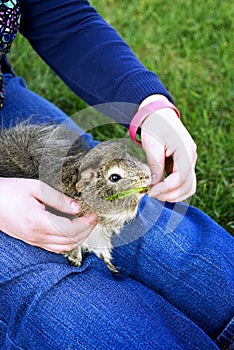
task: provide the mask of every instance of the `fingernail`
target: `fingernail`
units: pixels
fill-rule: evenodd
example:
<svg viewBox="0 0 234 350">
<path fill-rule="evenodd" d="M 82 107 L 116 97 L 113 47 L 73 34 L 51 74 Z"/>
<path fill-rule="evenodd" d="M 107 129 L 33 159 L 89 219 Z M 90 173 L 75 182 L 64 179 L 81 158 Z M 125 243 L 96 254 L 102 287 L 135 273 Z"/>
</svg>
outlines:
<svg viewBox="0 0 234 350">
<path fill-rule="evenodd" d="M 71 209 L 76 213 L 78 213 L 80 211 L 80 207 L 79 203 L 78 203 L 74 201 L 72 201 L 71 204 Z"/>
<path fill-rule="evenodd" d="M 151 177 L 151 184 L 156 184 L 158 179 L 158 176 L 154 174 L 152 174 Z"/>
</svg>

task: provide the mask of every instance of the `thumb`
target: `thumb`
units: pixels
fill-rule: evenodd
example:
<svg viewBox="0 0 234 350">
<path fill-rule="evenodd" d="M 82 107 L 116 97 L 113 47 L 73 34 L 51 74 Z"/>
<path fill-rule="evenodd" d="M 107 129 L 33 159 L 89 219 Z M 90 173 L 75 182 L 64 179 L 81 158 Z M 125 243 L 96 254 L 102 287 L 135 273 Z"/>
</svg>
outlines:
<svg viewBox="0 0 234 350">
<path fill-rule="evenodd" d="M 165 165 L 165 148 L 163 143 L 154 136 L 143 130 L 142 131 L 141 136 L 142 146 L 146 154 L 147 162 L 151 170 L 152 184 L 155 184 L 161 181 L 163 177 Z"/>
<path fill-rule="evenodd" d="M 39 187 L 35 193 L 34 192 L 34 197 L 43 203 L 43 204 L 55 209 L 61 212 L 68 214 L 77 214 L 80 210 L 80 204 L 75 200 L 53 188 L 43 182 L 39 182 Z"/>
</svg>

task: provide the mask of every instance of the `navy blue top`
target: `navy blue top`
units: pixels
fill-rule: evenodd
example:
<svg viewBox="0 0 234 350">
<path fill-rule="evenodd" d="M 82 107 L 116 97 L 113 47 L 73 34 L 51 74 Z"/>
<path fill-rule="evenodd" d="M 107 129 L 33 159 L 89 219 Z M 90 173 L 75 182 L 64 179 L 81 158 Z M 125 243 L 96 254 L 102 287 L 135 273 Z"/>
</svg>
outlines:
<svg viewBox="0 0 234 350">
<path fill-rule="evenodd" d="M 171 97 L 159 79 L 157 75 L 147 69 L 138 59 L 120 36 L 97 12 L 87 1 L 67 0 L 20 0 L 21 20 L 20 32 L 28 39 L 35 50 L 56 73 L 73 91 L 90 105 L 111 102 L 125 102 L 139 105 L 150 94 L 162 94 L 172 101 Z M 118 121 L 128 124 L 135 111 L 131 110 L 120 117 L 114 113 L 113 117 Z"/>
</svg>

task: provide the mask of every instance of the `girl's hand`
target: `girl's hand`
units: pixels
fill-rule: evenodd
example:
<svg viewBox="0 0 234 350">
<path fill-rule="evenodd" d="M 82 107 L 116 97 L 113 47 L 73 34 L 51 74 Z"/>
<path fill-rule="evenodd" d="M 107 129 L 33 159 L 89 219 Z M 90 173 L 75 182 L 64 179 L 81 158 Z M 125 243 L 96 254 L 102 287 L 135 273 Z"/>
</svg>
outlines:
<svg viewBox="0 0 234 350">
<path fill-rule="evenodd" d="M 81 244 L 88 236 L 97 223 L 96 217 L 92 214 L 70 220 L 64 217 L 49 213 L 46 209 L 46 206 L 65 214 L 78 214 L 79 210 L 79 203 L 42 182 L 38 180 L 14 178 L 0 178 L 0 218 L 0 229 L 4 232 L 31 245 L 37 246 L 52 252 L 59 253 L 71 250 Z"/>
<path fill-rule="evenodd" d="M 196 145 L 188 132 L 174 111 L 168 107 L 151 114 L 143 123 L 141 127 L 141 137 L 142 145 L 147 157 L 148 164 L 151 170 L 153 187 L 148 195 L 155 197 L 159 200 L 171 202 L 183 201 L 195 193 L 196 185 L 195 165 L 197 157 L 196 150 Z M 164 170 L 168 174 L 164 180 Z"/>
</svg>

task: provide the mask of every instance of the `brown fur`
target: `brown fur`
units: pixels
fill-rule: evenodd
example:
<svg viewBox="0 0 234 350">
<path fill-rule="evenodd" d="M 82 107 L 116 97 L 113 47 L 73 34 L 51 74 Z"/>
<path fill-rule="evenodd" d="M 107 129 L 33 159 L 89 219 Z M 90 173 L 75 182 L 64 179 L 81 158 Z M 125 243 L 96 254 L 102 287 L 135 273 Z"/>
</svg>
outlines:
<svg viewBox="0 0 234 350">
<path fill-rule="evenodd" d="M 145 186 L 150 184 L 150 172 L 148 167 L 128 153 L 125 142 L 112 140 L 101 143 L 92 149 L 88 149 L 76 132 L 59 125 L 33 125 L 22 123 L 8 130 L 2 130 L 0 146 L 0 173 L 2 177 L 18 177 L 39 179 L 79 201 L 82 208 L 82 214 L 93 213 L 98 216 L 98 224 L 81 246 L 65 254 L 73 265 L 81 266 L 82 260 L 82 252 L 87 251 L 92 251 L 102 258 L 111 270 L 115 272 L 115 267 L 111 264 L 112 237 L 114 233 L 118 234 L 125 223 L 134 218 L 136 214 L 138 203 L 143 194 L 134 194 L 122 199 L 116 199 L 108 202 L 105 198 L 127 189 Z M 114 174 L 120 175 L 122 179 L 113 183 L 109 178 Z"/>
</svg>

